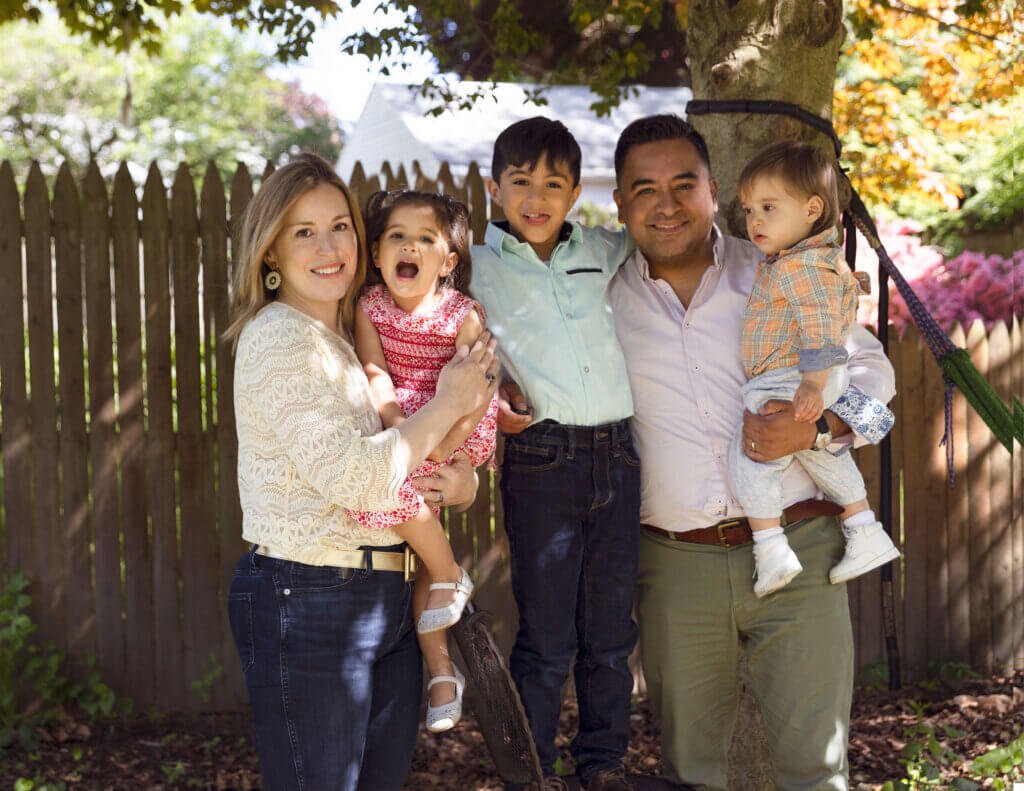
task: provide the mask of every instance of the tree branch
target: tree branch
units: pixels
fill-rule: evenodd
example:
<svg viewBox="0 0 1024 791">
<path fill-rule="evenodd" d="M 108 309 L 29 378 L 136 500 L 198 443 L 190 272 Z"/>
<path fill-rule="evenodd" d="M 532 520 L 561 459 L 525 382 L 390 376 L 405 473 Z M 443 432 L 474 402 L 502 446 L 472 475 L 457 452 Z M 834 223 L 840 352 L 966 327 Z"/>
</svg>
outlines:
<svg viewBox="0 0 1024 791">
<path fill-rule="evenodd" d="M 879 5 L 898 11 L 923 18 L 933 22 L 942 29 L 950 31 L 983 38 L 999 44 L 1012 47 L 1011 43 L 994 35 L 986 33 L 955 23 L 946 22 L 934 16 L 924 9 L 896 0 L 882 0 Z"/>
</svg>

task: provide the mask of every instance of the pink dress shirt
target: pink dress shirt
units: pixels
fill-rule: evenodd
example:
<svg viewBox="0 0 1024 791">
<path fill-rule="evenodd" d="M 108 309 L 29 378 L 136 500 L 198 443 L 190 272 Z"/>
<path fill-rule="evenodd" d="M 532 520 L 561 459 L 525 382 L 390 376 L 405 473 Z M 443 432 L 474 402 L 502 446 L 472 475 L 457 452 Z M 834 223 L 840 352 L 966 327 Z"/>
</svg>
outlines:
<svg viewBox="0 0 1024 791">
<path fill-rule="evenodd" d="M 638 250 L 624 264 L 610 284 L 610 296 L 618 337 L 623 349 L 634 403 L 633 436 L 641 462 L 641 522 L 672 531 L 694 530 L 743 513 L 730 484 L 728 465 L 728 445 L 742 418 L 741 387 L 746 381 L 741 350 L 741 322 L 761 253 L 752 243 L 722 234 L 715 227 L 714 262 L 705 273 L 688 309 L 684 308 L 667 282 L 651 278 L 646 260 Z M 851 385 L 884 403 L 895 394 L 894 373 L 876 338 L 857 325 L 846 342 Z M 783 472 L 784 506 L 821 495 L 798 462 Z"/>
</svg>

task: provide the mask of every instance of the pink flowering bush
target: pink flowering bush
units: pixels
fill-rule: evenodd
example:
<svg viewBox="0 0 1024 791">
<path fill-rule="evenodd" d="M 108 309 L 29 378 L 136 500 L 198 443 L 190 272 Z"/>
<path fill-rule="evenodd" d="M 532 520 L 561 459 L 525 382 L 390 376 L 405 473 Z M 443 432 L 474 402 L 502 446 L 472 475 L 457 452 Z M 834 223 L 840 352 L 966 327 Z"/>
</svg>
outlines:
<svg viewBox="0 0 1024 791">
<path fill-rule="evenodd" d="M 1008 323 L 1013 316 L 1024 317 L 1024 251 L 1017 251 L 1009 258 L 968 251 L 946 261 L 935 248 L 921 244 L 918 225 L 908 220 L 879 225 L 881 240 L 893 261 L 926 307 L 943 329 L 948 330 L 958 321 L 966 327 L 979 318 L 989 330 L 994 323 L 1001 320 Z M 861 298 L 858 317 L 859 323 L 875 325 L 877 317 L 877 257 L 864 239 L 858 234 L 857 268 L 870 274 L 872 282 L 872 293 Z M 913 322 L 904 301 L 890 280 L 889 321 L 901 335 Z"/>
</svg>

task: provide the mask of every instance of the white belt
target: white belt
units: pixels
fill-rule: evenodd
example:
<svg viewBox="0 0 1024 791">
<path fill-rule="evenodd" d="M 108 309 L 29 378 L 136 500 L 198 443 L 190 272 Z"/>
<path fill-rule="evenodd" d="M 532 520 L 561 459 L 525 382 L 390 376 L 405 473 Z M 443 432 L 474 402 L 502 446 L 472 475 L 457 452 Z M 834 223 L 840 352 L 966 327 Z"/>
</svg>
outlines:
<svg viewBox="0 0 1024 791">
<path fill-rule="evenodd" d="M 414 579 L 419 565 L 419 559 L 406 543 L 403 551 L 346 550 L 319 546 L 316 550 L 318 565 L 361 570 L 371 568 L 375 571 L 385 571 L 402 572 L 406 581 Z M 285 560 L 294 560 L 265 545 L 259 545 L 255 553 L 268 557 Z M 367 563 L 368 554 L 371 560 L 369 567 Z"/>
</svg>

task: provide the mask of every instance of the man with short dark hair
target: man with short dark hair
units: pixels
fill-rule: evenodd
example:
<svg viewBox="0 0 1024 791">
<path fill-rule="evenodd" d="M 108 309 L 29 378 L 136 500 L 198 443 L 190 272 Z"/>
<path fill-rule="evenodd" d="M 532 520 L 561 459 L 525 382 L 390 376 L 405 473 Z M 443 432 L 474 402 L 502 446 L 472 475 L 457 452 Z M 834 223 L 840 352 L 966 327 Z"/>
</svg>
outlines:
<svg viewBox="0 0 1024 791">
<path fill-rule="evenodd" d="M 617 333 L 624 350 L 635 409 L 631 423 L 641 464 L 641 529 L 638 596 L 642 656 L 649 694 L 661 718 L 663 756 L 668 779 L 710 789 L 725 789 L 729 740 L 737 711 L 737 660 L 742 646 L 748 657 L 753 689 L 761 704 L 779 789 L 847 789 L 847 737 L 853 674 L 853 642 L 845 585 L 830 585 L 827 571 L 844 552 L 836 508 L 825 502 L 800 465 L 792 465 L 783 475 L 786 533 L 805 570 L 783 590 L 761 600 L 753 594 L 751 533 L 730 485 L 727 450 L 743 411 L 739 392 L 746 379 L 740 345 L 742 317 L 760 254 L 750 242 L 722 234 L 714 224 L 718 192 L 704 141 L 690 125 L 674 115 L 660 115 L 636 120 L 621 133 L 615 156 L 619 216 L 639 247 L 613 278 L 610 293 Z M 761 416 L 744 416 L 743 445 L 750 458 L 761 461 L 817 446 L 821 453 L 848 451 L 851 424 L 860 438 L 876 442 L 891 428 L 891 415 L 882 403 L 894 395 L 894 374 L 877 341 L 857 326 L 846 343 L 852 385 L 820 423 L 795 423 L 789 402 L 768 402 Z"/>
</svg>

